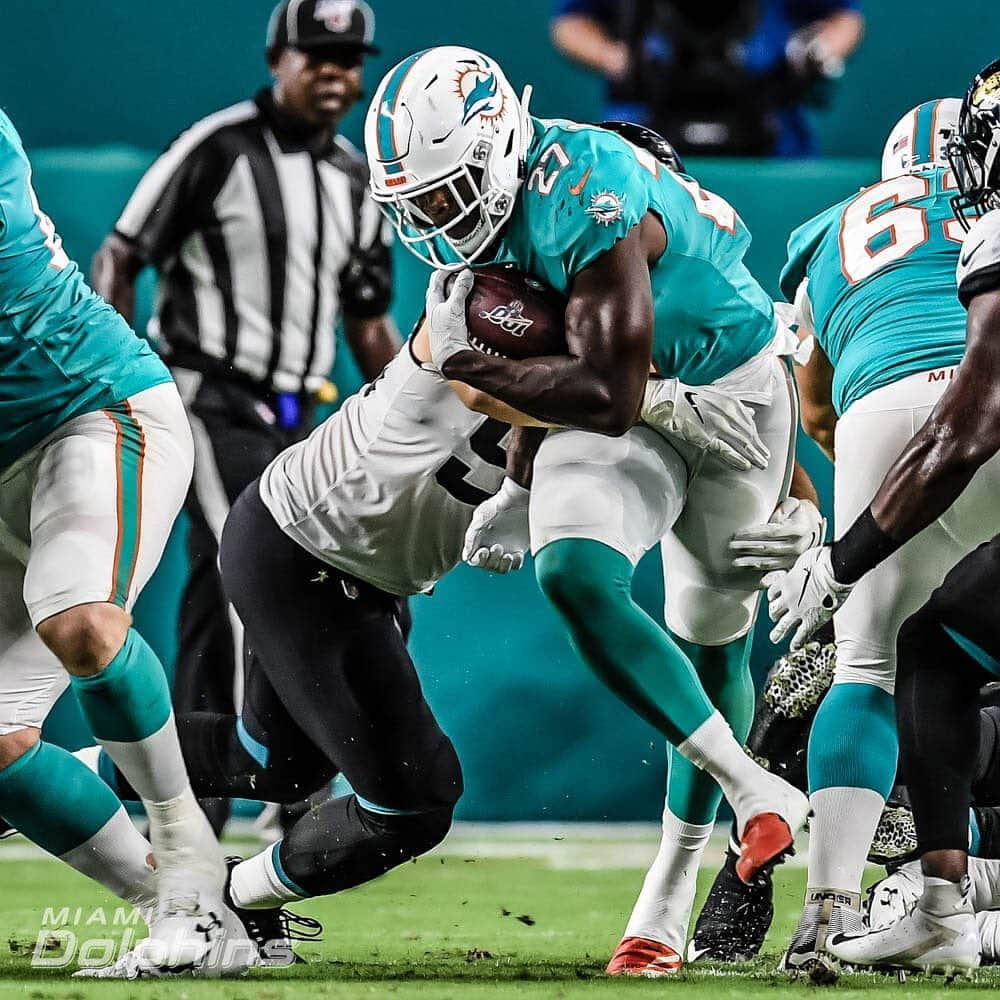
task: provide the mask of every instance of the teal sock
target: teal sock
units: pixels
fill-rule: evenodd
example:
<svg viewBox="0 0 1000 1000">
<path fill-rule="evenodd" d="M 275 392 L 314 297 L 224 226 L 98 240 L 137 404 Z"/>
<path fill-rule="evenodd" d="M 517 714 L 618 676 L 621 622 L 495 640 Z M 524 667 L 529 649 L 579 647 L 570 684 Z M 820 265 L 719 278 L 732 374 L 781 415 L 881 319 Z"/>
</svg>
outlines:
<svg viewBox="0 0 1000 1000">
<path fill-rule="evenodd" d="M 120 808 L 120 802 L 108 786 L 83 763 L 63 749 L 52 744 L 39 742 L 0 773 L 0 815 L 18 831 L 53 855 L 60 856 L 81 845 L 99 831 Z"/>
<path fill-rule="evenodd" d="M 729 724 L 737 741 L 743 743 L 747 738 L 754 714 L 755 692 L 749 665 L 753 629 L 747 635 L 720 646 L 703 646 L 675 637 L 679 646 L 689 657 L 708 696 Z M 671 813 L 685 822 L 702 825 L 714 822 L 722 796 L 721 788 L 708 773 L 698 768 L 671 747 L 669 751 L 669 769 L 667 801 Z"/>
<path fill-rule="evenodd" d="M 102 742 L 135 742 L 145 739 L 163 727 L 171 714 L 171 701 L 165 672 L 155 653 L 135 629 L 129 629 L 121 649 L 103 671 L 90 677 L 72 677 L 72 685 L 84 716 L 95 736 Z"/>
<path fill-rule="evenodd" d="M 691 662 L 674 640 L 631 600 L 633 568 L 626 557 L 602 543 L 584 539 L 564 539 L 549 544 L 539 552 L 535 560 L 536 574 L 541 588 L 563 618 L 575 650 L 596 675 L 629 706 L 664 735 L 672 745 L 683 741 L 715 712 L 700 683 Z"/>
<path fill-rule="evenodd" d="M 896 775 L 898 751 L 894 698 L 885 691 L 872 685 L 856 683 L 833 684 L 817 711 L 810 735 L 807 766 L 810 792 L 839 787 L 870 789 L 885 799 L 891 790 Z"/>
</svg>

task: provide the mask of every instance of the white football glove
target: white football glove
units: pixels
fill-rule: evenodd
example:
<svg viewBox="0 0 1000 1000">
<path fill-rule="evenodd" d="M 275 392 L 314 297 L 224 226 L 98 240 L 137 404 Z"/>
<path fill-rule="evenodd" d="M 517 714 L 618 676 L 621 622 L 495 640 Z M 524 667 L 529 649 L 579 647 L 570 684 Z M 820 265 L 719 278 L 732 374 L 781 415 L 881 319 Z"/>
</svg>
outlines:
<svg viewBox="0 0 1000 1000">
<path fill-rule="evenodd" d="M 811 501 L 789 497 L 780 503 L 766 524 L 752 526 L 736 532 L 729 545 L 735 567 L 766 572 L 791 569 L 799 555 L 808 549 L 822 544 L 825 538 L 826 523 L 821 513 Z"/>
<path fill-rule="evenodd" d="M 773 572 L 766 575 L 762 582 L 767 588 L 769 615 L 776 625 L 769 635 L 772 643 L 778 644 L 795 628 L 790 649 L 797 650 L 803 647 L 813 632 L 831 619 L 850 594 L 853 585 L 839 583 L 835 578 L 831 562 L 831 546 L 825 545 L 809 549 L 800 555 L 790 570 Z"/>
<path fill-rule="evenodd" d="M 530 492 L 510 478 L 505 478 L 498 493 L 478 506 L 473 514 L 472 520 L 466 532 L 462 559 L 476 568 L 503 574 L 520 569 L 529 545 L 528 505 Z"/>
<path fill-rule="evenodd" d="M 728 466 L 739 471 L 747 471 L 752 467 L 766 469 L 770 453 L 756 430 L 753 412 L 739 400 L 726 393 L 708 386 L 690 387 L 674 379 L 649 379 L 646 386 L 639 418 L 667 439 L 675 438 L 706 452 Z"/>
<path fill-rule="evenodd" d="M 445 295 L 445 284 L 451 272 L 437 270 L 432 274 L 428 287 L 425 300 L 431 355 L 435 365 L 440 371 L 449 358 L 461 351 L 470 350 L 465 311 L 465 301 L 473 285 L 473 275 L 471 270 L 465 269 L 458 274 L 449 294 Z"/>
</svg>

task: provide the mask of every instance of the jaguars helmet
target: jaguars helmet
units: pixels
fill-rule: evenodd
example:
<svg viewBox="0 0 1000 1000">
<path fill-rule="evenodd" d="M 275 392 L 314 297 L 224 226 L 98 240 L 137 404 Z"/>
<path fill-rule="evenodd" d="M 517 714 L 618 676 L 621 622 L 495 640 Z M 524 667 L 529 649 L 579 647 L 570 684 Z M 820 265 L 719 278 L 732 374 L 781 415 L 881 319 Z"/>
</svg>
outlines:
<svg viewBox="0 0 1000 1000">
<path fill-rule="evenodd" d="M 530 86 L 519 98 L 497 63 L 485 54 L 464 46 L 441 46 L 411 55 L 390 70 L 380 83 L 369 108 L 364 129 L 372 196 L 393 224 L 403 244 L 420 259 L 436 268 L 454 270 L 474 263 L 493 242 L 512 213 L 523 178 L 525 159 L 532 132 L 528 109 Z M 445 196 L 450 209 L 445 219 L 427 212 L 428 197 Z"/>
<path fill-rule="evenodd" d="M 599 123 L 598 127 L 616 133 L 633 145 L 649 152 L 672 173 L 688 174 L 680 155 L 672 144 L 663 136 L 647 126 L 623 121 L 607 120 Z"/>
<path fill-rule="evenodd" d="M 960 192 L 952 201 L 956 216 L 965 228 L 969 228 L 970 221 L 967 215 L 979 216 L 1000 206 L 1000 58 L 979 72 L 974 79 L 962 104 L 958 130 L 949 145 L 948 156 Z"/>
<path fill-rule="evenodd" d="M 935 167 L 947 167 L 949 163 L 947 152 L 948 143 L 957 132 L 962 102 L 959 98 L 948 98 L 923 103 L 907 112 L 897 123 L 889 134 L 883 149 L 881 174 L 882 180 L 915 173 Z"/>
</svg>

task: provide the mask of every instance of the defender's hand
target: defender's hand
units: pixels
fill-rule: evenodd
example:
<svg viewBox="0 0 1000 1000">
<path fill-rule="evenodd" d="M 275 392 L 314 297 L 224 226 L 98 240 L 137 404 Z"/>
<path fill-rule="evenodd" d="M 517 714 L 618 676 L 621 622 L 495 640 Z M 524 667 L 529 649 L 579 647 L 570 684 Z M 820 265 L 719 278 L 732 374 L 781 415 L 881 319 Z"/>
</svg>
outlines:
<svg viewBox="0 0 1000 1000">
<path fill-rule="evenodd" d="M 821 513 L 811 501 L 789 497 L 781 502 L 766 524 L 749 527 L 736 532 L 728 548 L 735 557 L 733 563 L 735 567 L 766 572 L 791 569 L 800 554 L 823 543 L 827 524 Z"/>
<path fill-rule="evenodd" d="M 853 586 L 840 583 L 835 579 L 831 563 L 830 545 L 812 548 L 801 554 L 788 572 L 776 571 L 764 577 L 763 582 L 767 589 L 770 617 L 776 624 L 769 636 L 773 643 L 778 644 L 795 628 L 791 649 L 799 650 L 814 631 L 831 619 L 850 594 Z"/>
<path fill-rule="evenodd" d="M 465 536 L 463 559 L 474 567 L 503 574 L 520 569 L 529 545 L 528 505 L 530 492 L 509 478 L 505 478 L 498 493 L 478 506 Z"/>
<path fill-rule="evenodd" d="M 445 284 L 451 272 L 436 270 L 430 279 L 425 300 L 431 355 L 435 366 L 440 370 L 454 354 L 470 349 L 465 314 L 465 301 L 472 287 L 473 275 L 471 270 L 465 269 L 457 275 L 449 294 L 445 295 Z"/>
<path fill-rule="evenodd" d="M 669 440 L 675 438 L 708 453 L 724 464 L 739 471 L 747 471 L 752 467 L 766 469 L 770 455 L 756 429 L 753 412 L 739 400 L 711 386 L 690 387 L 673 379 L 650 379 L 647 383 L 640 415 L 642 420 Z"/>
</svg>

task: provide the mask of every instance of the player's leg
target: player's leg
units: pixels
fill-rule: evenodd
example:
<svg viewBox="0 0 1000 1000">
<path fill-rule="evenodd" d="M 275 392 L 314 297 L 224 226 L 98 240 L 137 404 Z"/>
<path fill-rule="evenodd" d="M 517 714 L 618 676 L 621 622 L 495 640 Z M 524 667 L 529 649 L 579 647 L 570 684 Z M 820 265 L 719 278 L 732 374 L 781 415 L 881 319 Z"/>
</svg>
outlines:
<svg viewBox="0 0 1000 1000">
<path fill-rule="evenodd" d="M 832 681 L 835 657 L 832 623 L 802 649 L 781 656 L 769 672 L 759 699 L 746 745 L 749 753 L 772 773 L 778 774 L 801 791 L 807 791 L 806 750 L 811 725 L 820 701 Z M 698 916 L 688 949 L 688 961 L 741 962 L 754 958 L 759 952 L 773 919 L 773 885 L 771 873 L 761 872 L 748 887 L 736 875 L 739 845 L 731 837 L 723 865 L 716 876 Z"/>
<path fill-rule="evenodd" d="M 839 959 L 865 964 L 883 961 L 891 953 L 904 965 L 968 968 L 978 964 L 978 936 L 968 889 L 968 816 L 979 741 L 979 688 L 991 675 L 1000 677 L 1000 630 L 994 611 L 994 597 L 1000 576 L 1000 540 L 994 538 L 961 560 L 922 608 L 905 622 L 899 632 L 896 694 L 901 768 L 912 801 L 924 876 L 923 892 L 915 910 L 888 928 L 866 935 L 834 937 L 828 947 Z"/>
<path fill-rule="evenodd" d="M 67 670 L 80 707 L 94 734 L 142 797 L 150 822 L 150 836 L 156 856 L 159 909 L 153 939 L 169 936 L 182 943 L 164 961 L 190 963 L 195 939 L 185 936 L 185 927 L 193 932 L 200 913 L 218 907 L 225 874 L 218 844 L 191 791 L 184 768 L 163 667 L 144 639 L 131 626 L 130 607 L 156 566 L 185 493 L 191 464 L 191 443 L 186 417 L 173 385 L 155 386 L 115 407 L 76 418 L 63 426 L 43 448 L 31 502 L 31 554 L 24 583 L 24 599 L 38 634 Z M 198 961 L 213 945 L 201 934 L 197 939 Z M 191 912 L 190 899 L 200 899 L 198 912 Z"/>
<path fill-rule="evenodd" d="M 751 636 L 759 601 L 759 574 L 733 568 L 729 542 L 737 530 L 766 522 L 787 490 L 793 459 L 794 396 L 786 367 L 776 359 L 747 385 L 747 391 L 766 388 L 770 402 L 759 402 L 755 408 L 757 429 L 773 457 L 767 469 L 738 473 L 696 455 L 687 456 L 692 470 L 684 509 L 662 542 L 666 624 L 691 660 L 708 695 L 741 744 L 746 740 L 754 712 L 754 689 L 748 663 Z M 683 950 L 695 894 L 700 858 L 714 822 L 722 791 L 714 779 L 672 750 L 663 836 L 658 855 L 646 878 L 618 952 L 626 950 L 629 937 L 665 942 L 674 950 Z"/>
<path fill-rule="evenodd" d="M 157 903 L 149 843 L 139 834 L 116 798 L 89 768 L 66 750 L 40 739 L 41 724 L 68 682 L 65 670 L 34 633 L 21 596 L 24 568 L 11 554 L 0 550 L 0 812 L 9 824 L 44 849 L 145 911 Z M 8 501 L 15 484 L 5 479 L 2 489 Z"/>
<path fill-rule="evenodd" d="M 247 628 L 248 641 L 288 714 L 327 761 L 338 763 L 355 793 L 328 801 L 299 820 L 289 834 L 234 869 L 231 884 L 232 899 L 242 907 L 274 907 L 292 899 L 335 892 L 369 880 L 436 845 L 446 833 L 462 787 L 459 760 L 424 699 L 398 624 L 399 601 L 316 560 L 281 532 L 251 486 L 235 505 L 223 536 L 221 562 L 226 588 Z M 269 735 L 258 730 L 252 740 L 262 755 L 268 754 Z"/>
<path fill-rule="evenodd" d="M 752 815 L 789 810 L 792 827 L 803 821 L 805 810 L 796 793 L 753 763 L 709 700 L 689 660 L 677 643 L 632 601 L 630 591 L 634 565 L 672 523 L 681 505 L 688 469 L 676 452 L 652 431 L 637 427 L 618 439 L 572 430 L 550 432 L 536 457 L 530 512 L 532 543 L 540 585 L 563 618 L 576 650 L 601 679 L 695 764 L 713 774 L 734 806 L 742 830 Z M 761 866 L 755 847 L 777 829 L 767 820 L 750 826 L 746 877 Z"/>
</svg>

